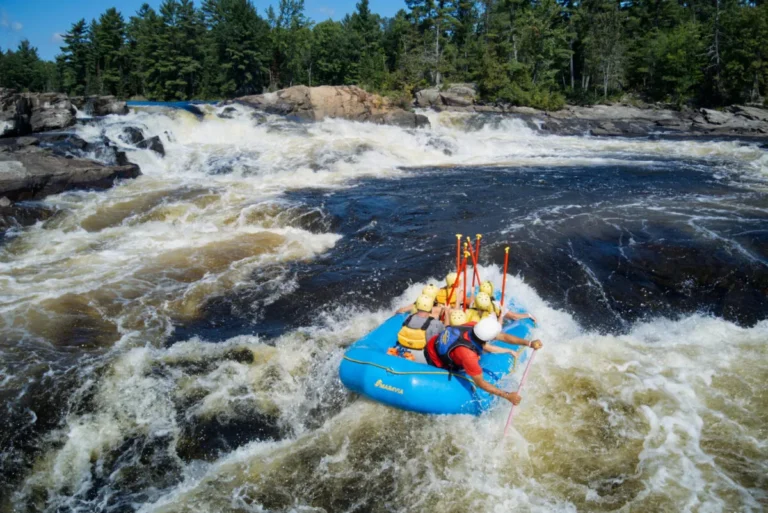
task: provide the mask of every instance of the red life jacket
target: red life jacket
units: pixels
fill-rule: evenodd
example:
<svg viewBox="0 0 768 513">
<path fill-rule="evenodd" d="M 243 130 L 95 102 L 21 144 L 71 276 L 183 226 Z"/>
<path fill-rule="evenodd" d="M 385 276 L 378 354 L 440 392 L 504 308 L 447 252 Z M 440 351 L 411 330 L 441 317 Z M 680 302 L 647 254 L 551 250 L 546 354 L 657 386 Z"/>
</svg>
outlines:
<svg viewBox="0 0 768 513">
<path fill-rule="evenodd" d="M 434 362 L 431 357 L 427 358 L 429 363 L 452 372 L 457 372 L 464 369 L 454 362 L 450 355 L 453 350 L 459 347 L 464 347 L 474 352 L 479 356 L 483 353 L 483 343 L 474 336 L 473 328 L 476 323 L 472 322 L 461 326 L 453 327 L 448 327 L 438 335 L 432 337 L 428 343 L 432 345 L 439 360 Z"/>
</svg>

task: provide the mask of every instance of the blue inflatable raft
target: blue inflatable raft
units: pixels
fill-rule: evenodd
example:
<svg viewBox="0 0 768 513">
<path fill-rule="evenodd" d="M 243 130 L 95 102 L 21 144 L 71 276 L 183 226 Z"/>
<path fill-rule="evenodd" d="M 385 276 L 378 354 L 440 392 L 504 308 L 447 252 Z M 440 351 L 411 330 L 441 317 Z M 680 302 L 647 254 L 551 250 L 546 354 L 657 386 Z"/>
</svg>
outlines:
<svg viewBox="0 0 768 513">
<path fill-rule="evenodd" d="M 407 314 L 400 314 L 392 317 L 370 333 L 350 346 L 344 355 L 340 368 L 340 378 L 346 387 L 375 401 L 400 409 L 428 414 L 467 414 L 478 415 L 490 409 L 499 398 L 477 388 L 469 377 L 462 372 L 453 373 L 425 364 L 386 354 L 387 349 L 393 346 Z M 485 353 L 479 358 L 485 380 L 505 390 L 511 390 L 513 378 L 529 357 L 531 350 L 520 346 L 512 346 L 495 340 L 494 345 L 510 348 L 520 352 L 518 363 L 511 355 Z M 504 324 L 504 332 L 523 338 L 527 337 L 533 324 L 529 319 Z"/>
</svg>

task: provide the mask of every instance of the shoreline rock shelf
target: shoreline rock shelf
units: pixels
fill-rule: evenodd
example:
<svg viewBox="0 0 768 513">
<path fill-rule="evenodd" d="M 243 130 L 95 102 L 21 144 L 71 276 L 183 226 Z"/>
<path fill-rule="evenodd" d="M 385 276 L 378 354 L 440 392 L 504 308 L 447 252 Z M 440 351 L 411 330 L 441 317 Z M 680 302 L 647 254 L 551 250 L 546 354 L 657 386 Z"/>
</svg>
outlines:
<svg viewBox="0 0 768 513">
<path fill-rule="evenodd" d="M 116 180 L 135 178 L 142 174 L 138 165 L 129 163 L 125 165 L 108 166 L 95 161 L 79 158 L 68 158 L 55 154 L 51 151 L 37 147 L 36 141 L 27 145 L 25 140 L 17 151 L 0 151 L 0 197 L 4 197 L 13 202 L 20 201 L 41 199 L 49 195 L 76 189 L 105 189 L 111 187 Z"/>
<path fill-rule="evenodd" d="M 584 106 L 569 106 L 557 111 L 544 111 L 532 108 L 500 104 L 486 104 L 478 103 L 474 84 L 454 84 L 444 89 L 430 88 L 416 92 L 415 107 L 444 111 L 502 115 L 522 119 L 534 130 L 557 135 L 580 135 L 637 137 L 659 134 L 671 136 L 768 138 L 768 109 L 756 106 L 733 105 L 722 110 L 704 109 L 685 109 L 680 111 L 653 107 L 638 107 L 620 104 Z"/>
<path fill-rule="evenodd" d="M 30 225 L 50 217 L 55 212 L 47 206 L 30 203 L 50 195 L 77 189 L 103 190 L 112 187 L 117 180 L 136 178 L 142 174 L 138 165 L 126 162 L 121 165 L 110 166 L 89 159 L 68 157 L 57 153 L 52 149 L 39 147 L 42 137 L 28 137 L 0 139 L 0 241 L 6 230 Z"/>
<path fill-rule="evenodd" d="M 292 116 L 305 121 L 319 121 L 329 118 L 336 118 L 380 124 L 386 124 L 410 128 L 429 126 L 429 121 L 425 116 L 408 111 L 395 106 L 387 99 L 375 94 L 370 93 L 356 86 L 321 86 L 317 87 L 295 86 L 272 93 L 240 97 L 228 103 L 238 103 L 272 114 Z"/>
</svg>

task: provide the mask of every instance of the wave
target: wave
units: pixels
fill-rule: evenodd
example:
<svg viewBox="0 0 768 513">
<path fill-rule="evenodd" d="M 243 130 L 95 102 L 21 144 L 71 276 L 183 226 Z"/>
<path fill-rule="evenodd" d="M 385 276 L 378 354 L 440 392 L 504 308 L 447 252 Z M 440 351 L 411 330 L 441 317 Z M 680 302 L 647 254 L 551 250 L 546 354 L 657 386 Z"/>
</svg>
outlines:
<svg viewBox="0 0 768 513">
<path fill-rule="evenodd" d="M 314 326 L 287 333 L 270 344 L 254 336 L 241 336 L 216 345 L 195 338 L 168 348 L 135 348 L 114 359 L 95 388 L 88 413 L 69 417 L 67 426 L 53 436 L 53 449 L 40 460 L 18 499 L 20 505 L 43 493 L 51 505 L 77 510 L 96 502 L 110 507 L 143 501 L 142 511 L 218 510 L 225 505 L 251 510 L 285 511 L 322 509 L 327 511 L 440 509 L 446 511 L 526 509 L 537 512 L 627 508 L 681 511 L 689 507 L 719 510 L 758 510 L 767 498 L 760 486 L 768 460 L 768 448 L 762 435 L 767 404 L 761 391 L 768 368 L 766 321 L 750 329 L 701 315 L 639 323 L 623 336 L 606 335 L 582 330 L 569 314 L 551 308 L 519 278 L 509 277 L 514 294 L 539 317 L 536 335 L 545 341 L 512 436 L 501 439 L 507 408 L 500 406 L 484 417 L 432 417 L 396 411 L 349 395 L 340 385 L 335 371 L 344 347 L 387 317 L 391 309 L 375 311 L 340 309 L 325 312 Z M 241 423 L 259 424 L 255 440 L 237 440 L 237 428 Z M 423 283 L 416 284 L 393 303 L 392 308 L 407 300 Z M 483 271 L 493 281 L 500 280 L 497 267 Z M 138 479 L 140 492 L 129 492 Z M 165 477 L 154 487 L 157 472 Z"/>
</svg>

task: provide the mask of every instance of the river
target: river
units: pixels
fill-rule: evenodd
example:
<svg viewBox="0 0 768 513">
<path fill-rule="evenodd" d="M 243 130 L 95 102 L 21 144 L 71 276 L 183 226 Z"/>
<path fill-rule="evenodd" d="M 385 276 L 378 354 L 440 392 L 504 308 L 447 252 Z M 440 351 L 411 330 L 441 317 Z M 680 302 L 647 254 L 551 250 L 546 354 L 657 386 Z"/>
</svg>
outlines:
<svg viewBox="0 0 768 513">
<path fill-rule="evenodd" d="M 7 237 L 0 245 L 0 394 L 6 409 L 0 423 L 0 511 L 216 512 L 553 511 L 762 511 L 768 504 L 768 163 L 767 147 L 749 141 L 620 139 L 542 135 L 518 120 L 453 113 L 429 113 L 432 129 L 416 130 L 332 120 L 307 125 L 239 109 L 224 120 L 216 106 L 200 106 L 204 115 L 155 107 L 136 108 L 128 115 L 81 121 L 75 132 L 87 141 L 116 140 L 127 125 L 161 137 L 167 156 L 121 144 L 145 175 L 102 192 L 68 192 L 44 201 L 61 211 L 55 217 Z M 336 373 L 344 349 L 451 269 L 456 233 L 483 233 L 482 273 L 500 284 L 504 247 L 510 246 L 510 289 L 517 302 L 539 318 L 534 334 L 544 341 L 511 435 L 501 438 L 508 407 L 502 404 L 483 417 L 431 417 L 388 409 L 347 392 Z"/>
</svg>

